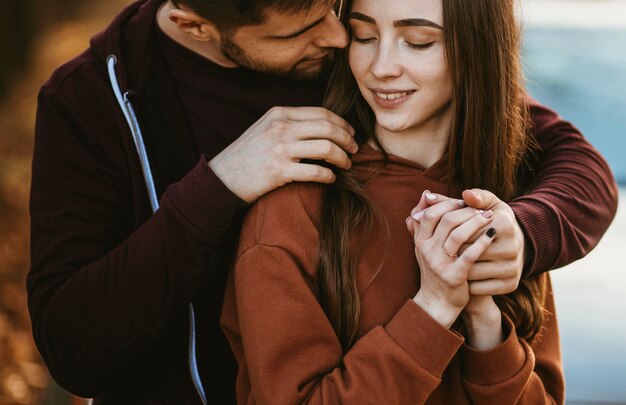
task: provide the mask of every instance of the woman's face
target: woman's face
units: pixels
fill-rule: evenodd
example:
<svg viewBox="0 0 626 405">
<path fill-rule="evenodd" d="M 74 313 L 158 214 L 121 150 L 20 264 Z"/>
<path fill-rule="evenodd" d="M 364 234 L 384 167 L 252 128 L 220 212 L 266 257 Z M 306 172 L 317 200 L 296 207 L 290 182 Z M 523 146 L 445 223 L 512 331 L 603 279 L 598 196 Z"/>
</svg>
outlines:
<svg viewBox="0 0 626 405">
<path fill-rule="evenodd" d="M 439 131 L 447 127 L 449 120 L 452 83 L 446 56 L 444 38 L 442 0 L 396 0 L 392 1 L 370 0 L 354 0 L 349 21 L 353 35 L 349 50 L 350 67 L 363 96 L 375 113 L 378 126 L 388 131 L 397 132 L 413 129 Z"/>
</svg>

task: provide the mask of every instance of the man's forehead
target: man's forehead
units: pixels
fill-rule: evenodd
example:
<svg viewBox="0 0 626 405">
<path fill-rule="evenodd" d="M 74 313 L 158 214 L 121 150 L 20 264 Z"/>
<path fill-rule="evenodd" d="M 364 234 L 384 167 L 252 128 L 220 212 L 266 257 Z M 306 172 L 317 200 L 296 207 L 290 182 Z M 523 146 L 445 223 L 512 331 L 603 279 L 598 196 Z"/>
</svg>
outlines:
<svg viewBox="0 0 626 405">
<path fill-rule="evenodd" d="M 272 8 L 271 6 L 266 9 L 263 14 L 264 20 L 261 24 L 250 26 L 244 26 L 240 28 L 238 34 L 259 39 L 266 39 L 271 40 L 296 38 L 305 33 L 319 24 L 326 18 L 331 11 L 336 11 L 343 4 L 343 0 L 318 0 L 311 2 L 311 6 L 292 9 L 286 11 L 278 7 Z"/>
<path fill-rule="evenodd" d="M 302 25 L 307 23 L 324 15 L 331 10 L 340 1 L 336 0 L 319 0 L 311 2 L 309 7 L 304 6 L 287 9 L 269 6 L 264 12 L 264 23 L 270 23 L 280 21 L 285 23 L 288 19 L 293 23 Z"/>
</svg>

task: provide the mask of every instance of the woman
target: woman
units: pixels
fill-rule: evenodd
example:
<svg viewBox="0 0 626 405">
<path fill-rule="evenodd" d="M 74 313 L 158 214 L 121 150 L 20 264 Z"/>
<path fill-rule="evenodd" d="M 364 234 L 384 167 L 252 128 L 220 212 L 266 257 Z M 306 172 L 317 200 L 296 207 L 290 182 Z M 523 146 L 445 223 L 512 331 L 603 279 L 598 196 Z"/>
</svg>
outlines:
<svg viewBox="0 0 626 405">
<path fill-rule="evenodd" d="M 390 2 L 355 0 L 348 16 L 352 37 L 347 59 L 338 63 L 328 96 L 328 107 L 342 114 L 355 110 L 364 129 L 363 146 L 353 158 L 353 168 L 347 173 L 338 171 L 335 186 L 293 184 L 264 197 L 253 207 L 246 221 L 235 268 L 227 289 L 221 323 L 240 364 L 237 386 L 238 402 L 288 404 L 305 402 L 363 404 L 562 403 L 564 390 L 554 309 L 547 276 L 525 281 L 514 294 L 496 299 L 469 295 L 467 272 L 493 240 L 496 229 L 490 227 L 491 213 L 463 207 L 459 200 L 449 200 L 428 208 L 427 200 L 440 198 L 441 194 L 460 196 L 460 191 L 471 186 L 489 189 L 507 201 L 522 191 L 518 186 L 523 158 L 529 151 L 519 65 L 519 36 L 512 0 L 407 0 Z M 421 198 L 413 217 L 405 219 L 421 192 Z"/>
</svg>

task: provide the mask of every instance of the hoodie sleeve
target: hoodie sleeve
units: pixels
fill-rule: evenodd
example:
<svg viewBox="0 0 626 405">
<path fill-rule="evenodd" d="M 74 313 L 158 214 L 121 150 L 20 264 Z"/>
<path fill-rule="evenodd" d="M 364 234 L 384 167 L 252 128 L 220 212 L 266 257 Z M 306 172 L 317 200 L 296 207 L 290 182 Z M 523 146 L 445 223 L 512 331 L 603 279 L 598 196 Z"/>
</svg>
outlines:
<svg viewBox="0 0 626 405">
<path fill-rule="evenodd" d="M 616 182 L 607 163 L 599 153 L 581 134 L 572 124 L 564 120 L 553 111 L 541 105 L 529 97 L 528 101 L 534 126 L 534 136 L 539 146 L 538 163 L 536 167 L 534 187 L 525 195 L 514 200 L 510 204 L 526 237 L 527 243 L 527 260 L 525 270 L 525 275 L 535 274 L 566 265 L 585 256 L 597 245 L 616 214 L 618 193 Z"/>
<path fill-rule="evenodd" d="M 409 298 L 386 325 L 373 328 L 358 339 L 354 346 L 347 351 L 343 350 L 338 338 L 318 300 L 314 273 L 315 253 L 319 244 L 314 227 L 303 212 L 302 206 L 316 199 L 307 194 L 295 199 L 287 187 L 270 194 L 257 203 L 245 222 L 239 256 L 227 288 L 221 324 L 240 364 L 237 393 L 239 403 L 274 404 L 323 404 L 332 403 L 361 404 L 404 404 L 410 398 L 414 404 L 424 403 L 439 385 L 445 370 L 456 354 L 463 341 L 460 335 L 440 325 Z"/>
<path fill-rule="evenodd" d="M 517 336 L 514 325 L 510 318 L 503 314 L 503 326 L 507 337 L 502 344 L 489 351 L 478 351 L 465 344 L 460 351 L 464 369 L 463 379 L 465 388 L 472 402 L 476 404 L 528 405 L 551 404 L 564 404 L 565 387 L 560 348 L 560 341 L 551 286 L 549 287 L 544 304 L 546 317 L 540 332 L 530 344 Z"/>
<path fill-rule="evenodd" d="M 143 223 L 138 223 L 133 196 L 146 191 L 134 189 L 125 168 L 113 156 L 116 150 L 105 150 L 93 135 L 95 131 L 79 109 L 53 89 L 44 87 L 39 96 L 30 202 L 31 224 L 31 268 L 27 282 L 33 332 L 36 343 L 53 377 L 65 388 L 78 395 L 91 397 L 124 385 L 138 383 L 173 357 L 171 347 L 185 347 L 177 331 L 186 331 L 187 307 L 193 296 L 209 279 L 211 262 L 241 202 L 224 187 L 211 172 L 204 158 L 179 182 L 171 186 L 161 198 L 161 208 Z"/>
</svg>

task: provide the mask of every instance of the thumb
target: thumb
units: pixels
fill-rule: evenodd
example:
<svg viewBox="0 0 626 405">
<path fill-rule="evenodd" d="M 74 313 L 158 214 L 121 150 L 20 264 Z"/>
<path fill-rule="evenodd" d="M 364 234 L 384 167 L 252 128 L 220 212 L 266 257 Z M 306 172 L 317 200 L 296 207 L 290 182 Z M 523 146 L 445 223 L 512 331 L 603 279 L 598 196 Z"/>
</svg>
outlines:
<svg viewBox="0 0 626 405">
<path fill-rule="evenodd" d="M 469 189 L 462 192 L 463 199 L 468 206 L 478 209 L 483 210 L 488 210 L 493 208 L 497 205 L 502 202 L 498 197 L 489 191 L 481 189 Z"/>
</svg>

